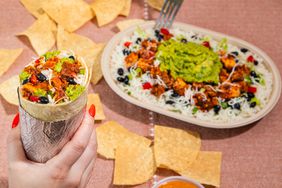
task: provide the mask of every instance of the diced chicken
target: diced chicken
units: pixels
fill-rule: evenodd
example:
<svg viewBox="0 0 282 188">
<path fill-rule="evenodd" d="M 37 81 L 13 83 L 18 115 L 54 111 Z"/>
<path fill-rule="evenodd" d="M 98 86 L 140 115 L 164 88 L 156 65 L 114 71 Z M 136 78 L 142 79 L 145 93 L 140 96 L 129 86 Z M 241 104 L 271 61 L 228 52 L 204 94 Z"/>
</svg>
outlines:
<svg viewBox="0 0 282 188">
<path fill-rule="evenodd" d="M 183 79 L 179 78 L 178 78 L 174 81 L 173 88 L 175 91 L 177 93 L 182 96 L 185 94 L 185 90 L 189 88 L 189 86 Z"/>
<path fill-rule="evenodd" d="M 158 43 L 155 39 L 151 40 L 144 40 L 141 45 L 142 45 L 142 47 L 146 50 L 154 52 L 157 52 L 157 49 L 159 44 Z"/>
<path fill-rule="evenodd" d="M 128 68 L 132 66 L 137 62 L 139 57 L 138 58 L 138 54 L 134 52 L 130 53 L 125 59 L 125 66 Z"/>
<path fill-rule="evenodd" d="M 233 56 L 227 56 L 229 57 L 225 57 L 221 58 L 221 61 L 226 69 L 228 70 L 232 70 L 232 69 L 236 64 L 236 63 Z"/>
<path fill-rule="evenodd" d="M 200 110 L 204 111 L 208 111 L 214 107 L 214 106 L 218 105 L 218 99 L 215 97 L 209 97 L 204 94 L 200 93 L 198 93 L 193 96 L 193 97 L 195 104 Z"/>
<path fill-rule="evenodd" d="M 222 85 L 218 88 L 222 91 L 219 92 L 219 96 L 224 99 L 229 99 L 237 97 L 239 97 L 241 93 L 240 90 L 240 86 L 234 84 L 226 83 Z"/>
<path fill-rule="evenodd" d="M 165 87 L 161 85 L 156 84 L 154 85 L 153 86 L 151 92 L 151 93 L 157 97 L 160 97 L 165 91 Z"/>
<path fill-rule="evenodd" d="M 154 61 L 148 60 L 147 60 L 140 58 L 137 63 L 137 67 L 141 68 L 143 72 L 149 71 L 153 62 Z"/>
<path fill-rule="evenodd" d="M 155 55 L 155 52 L 148 50 L 147 50 L 143 48 L 141 49 L 137 52 L 139 54 L 140 58 L 148 59 L 152 59 Z"/>
<path fill-rule="evenodd" d="M 76 63 L 71 63 L 65 62 L 62 67 L 61 73 L 63 76 L 70 77 L 74 77 L 78 74 L 76 73 L 79 73 L 80 69 L 79 69 L 81 65 L 80 65 Z"/>
<path fill-rule="evenodd" d="M 221 69 L 221 71 L 219 75 L 220 81 L 221 83 L 227 80 L 229 76 L 229 74 L 226 69 Z"/>
<path fill-rule="evenodd" d="M 217 96 L 217 92 L 211 88 L 211 86 L 204 85 L 206 86 L 204 86 L 205 92 L 204 93 L 209 97 L 216 97 Z"/>
</svg>

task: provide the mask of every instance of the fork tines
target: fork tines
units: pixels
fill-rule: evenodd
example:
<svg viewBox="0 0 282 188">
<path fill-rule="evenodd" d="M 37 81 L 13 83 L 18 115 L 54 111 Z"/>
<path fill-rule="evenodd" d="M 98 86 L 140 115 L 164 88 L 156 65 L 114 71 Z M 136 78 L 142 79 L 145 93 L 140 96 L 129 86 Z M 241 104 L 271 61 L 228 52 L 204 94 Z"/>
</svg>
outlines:
<svg viewBox="0 0 282 188">
<path fill-rule="evenodd" d="M 164 28 L 170 28 L 176 15 L 180 8 L 183 2 L 183 0 L 165 0 L 165 2 L 160 13 L 159 17 L 156 22 L 155 27 L 155 29 Z"/>
</svg>

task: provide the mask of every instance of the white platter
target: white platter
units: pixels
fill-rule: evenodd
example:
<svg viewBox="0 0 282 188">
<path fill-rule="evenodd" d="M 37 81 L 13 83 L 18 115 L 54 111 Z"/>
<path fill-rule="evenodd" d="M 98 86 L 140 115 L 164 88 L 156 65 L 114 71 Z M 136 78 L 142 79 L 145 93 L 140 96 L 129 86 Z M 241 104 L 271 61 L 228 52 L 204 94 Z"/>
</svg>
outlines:
<svg viewBox="0 0 282 188">
<path fill-rule="evenodd" d="M 259 120 L 268 114 L 274 107 L 277 103 L 280 97 L 281 91 L 281 79 L 279 71 L 270 57 L 260 49 L 249 43 L 240 39 L 205 29 L 190 25 L 181 23 L 174 23 L 173 27 L 179 28 L 185 31 L 194 31 L 195 33 L 199 33 L 212 36 L 213 39 L 218 40 L 223 38 L 227 38 L 229 42 L 234 45 L 246 48 L 257 54 L 264 59 L 265 65 L 269 71 L 273 73 L 273 89 L 268 104 L 261 110 L 257 113 L 250 117 L 234 122 L 223 123 L 217 122 L 212 122 L 200 120 L 196 118 L 192 117 L 185 116 L 179 113 L 170 111 L 143 101 L 141 101 L 131 96 L 126 93 L 120 88 L 112 77 L 111 72 L 111 56 L 116 47 L 120 42 L 120 40 L 126 36 L 129 36 L 135 31 L 136 27 L 132 27 L 115 35 L 108 43 L 104 51 L 102 56 L 101 63 L 103 74 L 106 81 L 113 91 L 125 100 L 133 104 L 138 106 L 155 112 L 161 114 L 180 120 L 197 125 L 205 127 L 214 128 L 232 128 L 244 126 Z M 144 24 L 140 25 L 140 27 L 146 29 L 154 27 L 154 22 L 149 22 Z"/>
</svg>

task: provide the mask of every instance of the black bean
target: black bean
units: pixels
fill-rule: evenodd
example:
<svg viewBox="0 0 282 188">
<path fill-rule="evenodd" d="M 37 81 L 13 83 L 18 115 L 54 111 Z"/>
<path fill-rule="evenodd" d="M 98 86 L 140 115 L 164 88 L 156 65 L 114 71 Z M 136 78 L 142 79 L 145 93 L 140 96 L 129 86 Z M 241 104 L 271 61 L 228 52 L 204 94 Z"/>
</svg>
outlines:
<svg viewBox="0 0 282 188">
<path fill-rule="evenodd" d="M 68 76 L 67 81 L 68 83 L 74 85 L 76 85 L 77 84 L 74 79 L 75 78 L 69 77 Z"/>
<path fill-rule="evenodd" d="M 260 63 L 256 60 L 254 60 L 254 65 L 258 65 Z"/>
<path fill-rule="evenodd" d="M 191 36 L 192 40 L 193 38 L 197 39 L 197 35 L 195 35 Z"/>
<path fill-rule="evenodd" d="M 124 72 L 123 68 L 119 68 L 117 71 L 118 75 L 122 76 L 124 73 Z"/>
<path fill-rule="evenodd" d="M 22 85 L 24 85 L 28 83 L 29 81 L 29 79 L 25 79 L 24 81 L 23 79 Z"/>
<path fill-rule="evenodd" d="M 124 78 L 122 77 L 117 77 L 117 81 L 122 82 L 124 82 Z"/>
<path fill-rule="evenodd" d="M 250 74 L 251 76 L 256 78 L 257 76 L 257 75 L 255 71 L 251 71 Z"/>
<path fill-rule="evenodd" d="M 217 105 L 216 106 L 215 105 L 213 109 L 216 115 L 217 113 L 218 115 L 219 110 L 220 112 L 221 106 Z"/>
<path fill-rule="evenodd" d="M 249 98 L 254 98 L 255 97 L 254 93 L 249 92 L 247 93 L 248 97 Z"/>
<path fill-rule="evenodd" d="M 69 58 L 75 60 L 75 57 L 73 56 L 69 56 Z"/>
<path fill-rule="evenodd" d="M 155 35 L 158 39 L 159 34 L 160 36 L 160 31 L 159 30 L 155 30 Z"/>
<path fill-rule="evenodd" d="M 135 43 L 138 44 L 143 40 L 139 37 L 139 39 L 138 37 Z"/>
<path fill-rule="evenodd" d="M 234 108 L 240 110 L 241 108 L 241 107 L 240 103 L 235 103 L 234 106 Z"/>
<path fill-rule="evenodd" d="M 37 79 L 41 82 L 45 81 L 47 79 L 46 76 L 41 73 L 37 74 Z"/>
<path fill-rule="evenodd" d="M 130 77 L 126 76 L 124 78 L 124 83 L 128 85 L 129 83 L 129 78 Z"/>
<path fill-rule="evenodd" d="M 163 39 L 163 35 L 160 35 L 157 37 L 159 42 Z"/>
<path fill-rule="evenodd" d="M 245 48 L 241 48 L 240 51 L 243 53 L 245 53 L 249 51 L 249 50 Z"/>
<path fill-rule="evenodd" d="M 237 51 L 234 51 L 230 53 L 234 55 L 236 56 L 240 55 L 239 54 Z"/>
<path fill-rule="evenodd" d="M 167 103 L 165 104 L 171 104 L 169 105 L 176 103 L 173 101 L 169 100 L 165 102 Z"/>
<path fill-rule="evenodd" d="M 171 97 L 179 97 L 179 94 L 174 91 L 173 92 L 171 95 Z"/>
<path fill-rule="evenodd" d="M 128 55 L 132 52 L 127 50 L 128 49 L 123 49 L 123 55 Z"/>
<path fill-rule="evenodd" d="M 251 108 L 254 108 L 256 106 L 256 102 L 252 102 L 250 105 Z"/>
<path fill-rule="evenodd" d="M 187 39 L 183 38 L 184 39 L 181 39 L 182 44 L 183 43 L 187 43 L 188 42 Z"/>
<path fill-rule="evenodd" d="M 39 97 L 39 102 L 42 104 L 48 104 L 49 102 L 48 98 L 43 96 L 41 97 Z"/>
</svg>

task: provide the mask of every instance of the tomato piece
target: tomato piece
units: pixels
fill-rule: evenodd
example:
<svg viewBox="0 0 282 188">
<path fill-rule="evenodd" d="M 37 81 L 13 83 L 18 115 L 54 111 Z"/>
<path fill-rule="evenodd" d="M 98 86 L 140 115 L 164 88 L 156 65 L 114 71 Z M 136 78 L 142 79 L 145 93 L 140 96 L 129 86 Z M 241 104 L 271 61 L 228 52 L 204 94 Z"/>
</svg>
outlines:
<svg viewBox="0 0 282 188">
<path fill-rule="evenodd" d="M 201 44 L 204 46 L 210 49 L 211 49 L 210 43 L 207 41 L 205 41 Z"/>
<path fill-rule="evenodd" d="M 30 81 L 32 84 L 36 84 L 38 81 L 38 80 L 35 74 L 32 74 L 31 78 L 30 76 Z"/>
<path fill-rule="evenodd" d="M 253 93 L 255 93 L 257 90 L 257 88 L 255 87 L 248 87 L 248 92 Z"/>
<path fill-rule="evenodd" d="M 254 62 L 255 59 L 254 58 L 251 54 L 247 59 L 247 62 Z"/>
<path fill-rule="evenodd" d="M 163 35 L 169 35 L 170 34 L 169 30 L 165 28 L 161 28 L 160 31 Z"/>
<path fill-rule="evenodd" d="M 143 84 L 143 89 L 145 90 L 153 88 L 152 87 L 151 83 L 147 82 Z"/>
<path fill-rule="evenodd" d="M 33 102 L 38 102 L 39 101 L 39 97 L 35 96 L 31 96 L 30 95 L 29 100 Z"/>
<path fill-rule="evenodd" d="M 125 42 L 124 45 L 125 46 L 128 48 L 132 43 L 133 42 Z"/>
</svg>

